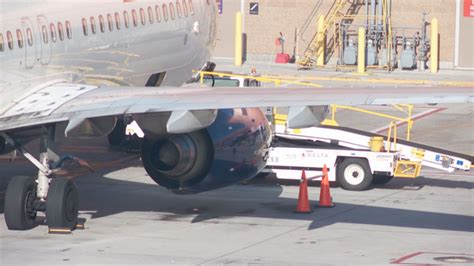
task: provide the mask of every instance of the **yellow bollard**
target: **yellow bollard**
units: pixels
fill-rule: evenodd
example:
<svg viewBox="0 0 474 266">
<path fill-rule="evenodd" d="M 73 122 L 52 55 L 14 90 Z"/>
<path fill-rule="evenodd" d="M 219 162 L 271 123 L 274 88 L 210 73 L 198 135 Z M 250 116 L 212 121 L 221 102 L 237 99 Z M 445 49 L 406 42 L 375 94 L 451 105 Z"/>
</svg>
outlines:
<svg viewBox="0 0 474 266">
<path fill-rule="evenodd" d="M 439 49 L 438 26 L 438 22 L 437 18 L 433 18 L 431 21 L 431 36 L 430 57 L 430 65 L 431 73 L 437 73 L 438 71 L 439 57 L 438 59 Z"/>
<path fill-rule="evenodd" d="M 319 67 L 323 67 L 325 62 L 325 32 L 323 31 L 324 25 L 324 17 L 325 16 L 321 15 L 318 20 L 317 35 L 317 62 L 317 66 Z"/>
<path fill-rule="evenodd" d="M 358 74 L 365 74 L 365 45 L 365 29 L 364 27 L 360 27 L 358 31 Z"/>
<path fill-rule="evenodd" d="M 235 66 L 241 66 L 242 64 L 242 52 L 243 54 L 242 47 L 242 15 L 240 12 L 236 12 L 235 19 Z"/>
</svg>

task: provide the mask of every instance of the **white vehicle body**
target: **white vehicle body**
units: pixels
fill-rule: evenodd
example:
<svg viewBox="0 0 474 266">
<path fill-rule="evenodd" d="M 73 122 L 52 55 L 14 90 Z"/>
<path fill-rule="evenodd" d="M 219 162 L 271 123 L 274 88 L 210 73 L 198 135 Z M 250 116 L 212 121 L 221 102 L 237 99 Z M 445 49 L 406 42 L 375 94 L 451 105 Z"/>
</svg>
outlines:
<svg viewBox="0 0 474 266">
<path fill-rule="evenodd" d="M 396 145 L 392 142 L 391 146 L 391 150 L 400 153 L 400 159 L 402 159 L 419 162 L 424 166 L 439 169 L 450 173 L 456 170 L 470 170 L 472 163 L 472 156 L 457 153 L 404 140 L 398 139 Z M 372 137 L 378 135 L 358 130 L 341 127 L 333 127 L 327 126 L 311 127 L 299 129 L 290 129 L 283 125 L 277 125 L 275 129 L 277 134 L 291 139 L 300 139 L 324 142 L 352 149 L 369 149 L 369 143 Z M 387 138 L 385 136 L 384 147 L 386 147 Z"/>
<path fill-rule="evenodd" d="M 269 156 L 267 163 L 267 170 L 274 172 L 279 179 L 291 179 L 300 180 L 302 170 L 305 170 L 306 177 L 309 179 L 320 178 L 324 164 L 328 169 L 328 175 L 329 181 L 336 181 L 336 173 L 335 168 L 338 162 L 340 162 L 345 158 L 359 158 L 367 160 L 372 174 L 379 173 L 383 173 L 387 175 L 393 175 L 396 161 L 399 155 L 398 153 L 376 152 L 358 150 L 354 150 L 330 148 L 300 148 L 274 147 L 270 149 Z"/>
</svg>

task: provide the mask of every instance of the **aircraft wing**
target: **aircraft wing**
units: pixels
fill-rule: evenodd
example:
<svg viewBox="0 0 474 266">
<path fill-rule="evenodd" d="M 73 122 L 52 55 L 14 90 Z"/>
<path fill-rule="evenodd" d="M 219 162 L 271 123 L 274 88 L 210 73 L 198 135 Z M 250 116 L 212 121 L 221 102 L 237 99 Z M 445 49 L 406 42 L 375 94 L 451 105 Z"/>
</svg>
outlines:
<svg viewBox="0 0 474 266">
<path fill-rule="evenodd" d="M 308 111 L 307 107 L 333 104 L 356 105 L 375 105 L 408 103 L 412 104 L 435 103 L 473 103 L 474 89 L 470 88 L 412 87 L 360 88 L 335 87 L 331 88 L 270 88 L 260 87 L 256 88 L 214 87 L 106 87 L 76 84 L 58 83 L 37 90 L 33 93 L 8 105 L 0 115 L 0 132 L 53 123 L 64 122 L 69 123 L 65 133 L 73 132 L 76 127 L 101 127 L 102 125 L 115 123 L 106 118 L 128 115 L 152 114 L 164 112 L 172 112 L 170 120 L 183 119 L 180 124 L 197 122 L 202 127 L 209 125 L 212 121 L 213 110 L 224 108 L 264 107 L 269 106 L 291 106 L 299 108 L 301 113 Z"/>
</svg>

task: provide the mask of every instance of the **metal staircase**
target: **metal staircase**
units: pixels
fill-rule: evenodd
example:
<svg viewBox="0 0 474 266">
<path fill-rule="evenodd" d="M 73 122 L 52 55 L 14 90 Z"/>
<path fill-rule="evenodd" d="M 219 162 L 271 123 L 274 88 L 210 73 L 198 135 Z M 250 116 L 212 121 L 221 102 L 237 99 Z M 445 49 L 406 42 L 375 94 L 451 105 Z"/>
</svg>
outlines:
<svg viewBox="0 0 474 266">
<path fill-rule="evenodd" d="M 321 51 L 318 47 L 324 46 L 324 42 L 325 38 L 324 37 L 325 33 L 333 26 L 337 19 L 343 15 L 342 11 L 346 5 L 350 1 L 346 0 L 336 0 L 324 21 L 322 31 L 316 33 L 310 43 L 304 54 L 304 58 L 298 61 L 298 69 L 310 69 L 318 56 L 321 56 L 318 54 L 318 50 Z"/>
</svg>

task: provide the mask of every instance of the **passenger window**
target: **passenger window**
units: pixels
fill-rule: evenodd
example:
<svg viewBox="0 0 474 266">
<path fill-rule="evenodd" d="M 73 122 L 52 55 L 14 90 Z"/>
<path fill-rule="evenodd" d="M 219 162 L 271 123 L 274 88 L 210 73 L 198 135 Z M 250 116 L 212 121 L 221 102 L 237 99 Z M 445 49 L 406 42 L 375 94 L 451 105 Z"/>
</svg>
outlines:
<svg viewBox="0 0 474 266">
<path fill-rule="evenodd" d="M 167 6 L 168 5 L 164 4 L 162 6 L 163 15 L 163 19 L 166 21 L 168 21 L 168 15 Z"/>
<path fill-rule="evenodd" d="M 155 8 L 156 14 L 156 18 L 157 22 L 160 22 L 161 20 L 160 12 L 160 8 L 159 5 L 156 5 Z"/>
<path fill-rule="evenodd" d="M 100 29 L 103 34 L 105 31 L 105 26 L 104 17 L 101 15 L 99 15 L 99 19 Z"/>
<path fill-rule="evenodd" d="M 188 17 L 188 7 L 186 1 L 187 0 L 183 0 L 182 5 L 183 3 L 183 9 L 185 17 Z"/>
<path fill-rule="evenodd" d="M 181 5 L 179 1 L 180 0 L 176 1 L 176 7 L 178 18 L 181 18 L 182 16 L 182 12 Z"/>
<path fill-rule="evenodd" d="M 171 3 L 169 5 L 170 12 L 170 16 L 173 21 L 175 18 L 175 12 L 174 5 L 175 4 Z"/>
<path fill-rule="evenodd" d="M 145 25 L 146 21 L 145 14 L 145 12 L 143 8 L 140 8 L 140 12 L 141 24 L 144 25 Z"/>
<path fill-rule="evenodd" d="M 188 4 L 189 2 L 189 10 L 192 16 L 193 14 L 194 16 L 194 10 L 193 1 L 191 0 L 189 0 Z"/>
<path fill-rule="evenodd" d="M 18 46 L 19 48 L 23 48 L 24 43 L 23 38 L 23 34 L 21 30 L 19 29 L 17 29 L 16 34 L 17 34 L 17 38 Z"/>
<path fill-rule="evenodd" d="M 72 39 L 72 30 L 71 25 L 69 21 L 67 21 L 65 22 L 66 32 L 68 39 Z"/>
<path fill-rule="evenodd" d="M 129 15 L 127 11 L 125 11 L 123 12 L 125 27 L 128 28 L 129 28 Z"/>
<path fill-rule="evenodd" d="M 115 16 L 116 28 L 118 30 L 120 30 L 121 21 L 120 20 L 120 16 L 118 12 L 116 12 L 114 16 Z"/>
<path fill-rule="evenodd" d="M 88 34 L 87 20 L 84 18 L 82 18 L 82 24 L 84 36 L 87 36 Z"/>
<path fill-rule="evenodd" d="M 112 32 L 113 30 L 113 21 L 112 16 L 111 14 L 107 14 L 108 24 L 109 31 Z"/>
<path fill-rule="evenodd" d="M 33 37 L 32 30 L 29 28 L 27 28 L 26 33 L 28 46 L 30 46 L 30 48 L 33 44 Z"/>
<path fill-rule="evenodd" d="M 0 33 L 0 52 L 3 52 L 4 50 L 4 41 L 3 34 Z"/>
<path fill-rule="evenodd" d="M 138 22 L 136 10 L 134 8 L 132 11 L 132 18 L 134 26 L 136 27 L 138 26 Z"/>
<path fill-rule="evenodd" d="M 7 40 L 9 49 L 12 50 L 13 48 L 13 37 L 11 31 L 7 31 Z"/>
<path fill-rule="evenodd" d="M 57 26 L 58 28 L 58 32 L 59 38 L 62 42 L 64 39 L 64 31 L 63 26 L 61 22 L 58 22 Z"/>
<path fill-rule="evenodd" d="M 91 16 L 90 18 L 91 28 L 92 34 L 96 34 L 96 22 L 95 17 Z"/>
<path fill-rule="evenodd" d="M 57 39 L 56 36 L 56 30 L 55 25 L 56 24 L 52 23 L 51 22 L 50 27 L 51 40 L 54 44 L 55 43 Z"/>
<path fill-rule="evenodd" d="M 42 33 L 43 41 L 46 45 L 48 42 L 48 36 L 47 29 L 45 25 L 43 25 L 42 28 Z"/>
<path fill-rule="evenodd" d="M 154 22 L 154 18 L 153 9 L 150 7 L 148 7 L 148 12 L 149 20 L 150 24 L 153 24 Z"/>
</svg>

